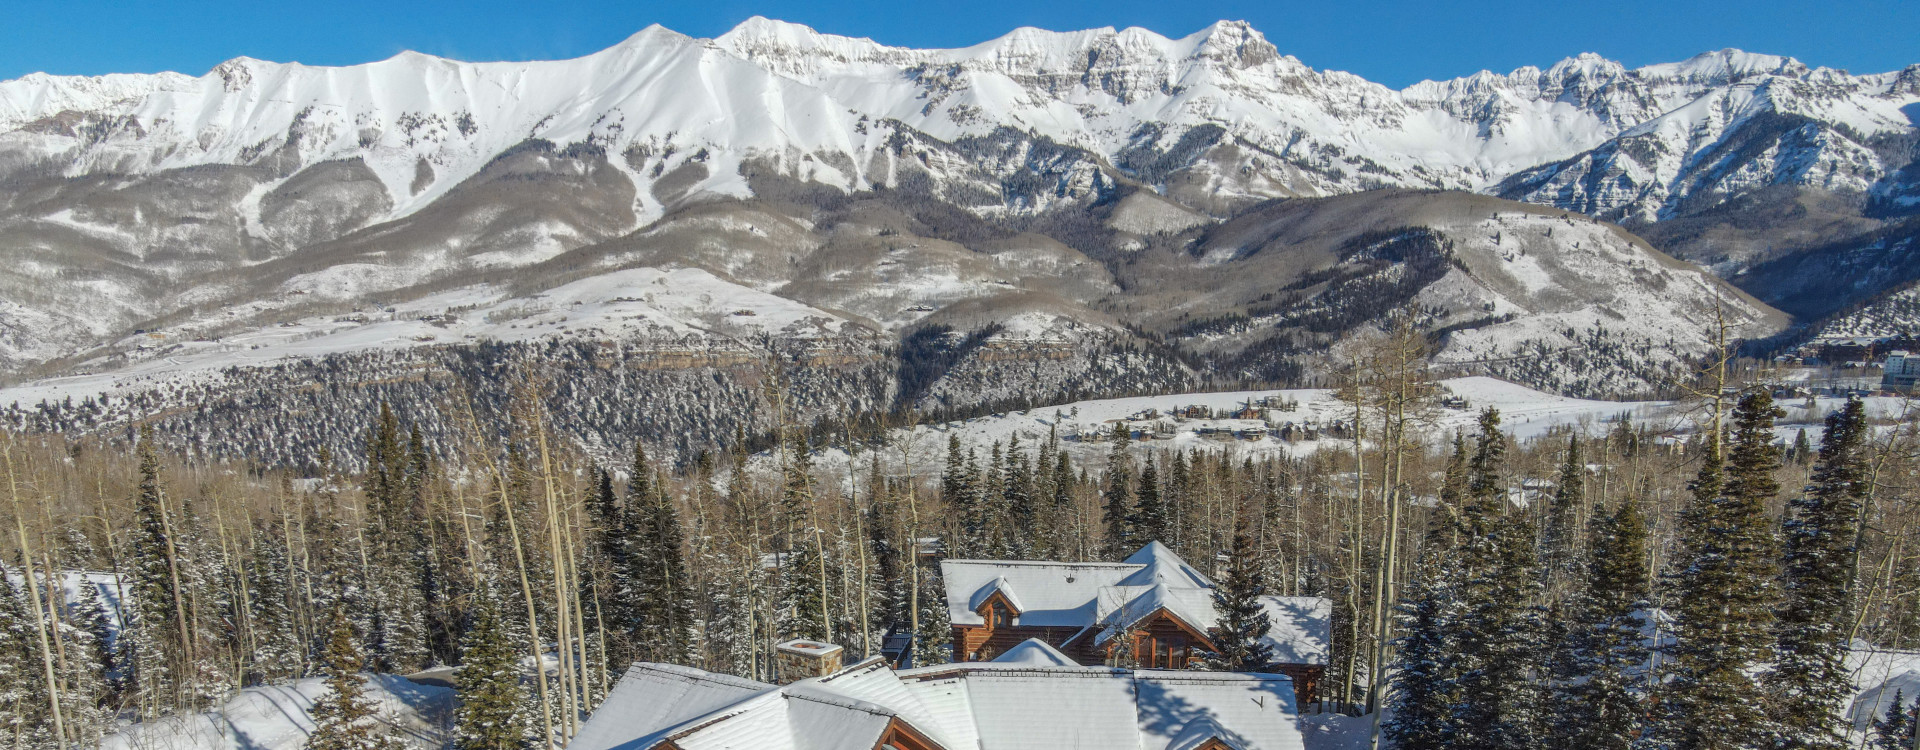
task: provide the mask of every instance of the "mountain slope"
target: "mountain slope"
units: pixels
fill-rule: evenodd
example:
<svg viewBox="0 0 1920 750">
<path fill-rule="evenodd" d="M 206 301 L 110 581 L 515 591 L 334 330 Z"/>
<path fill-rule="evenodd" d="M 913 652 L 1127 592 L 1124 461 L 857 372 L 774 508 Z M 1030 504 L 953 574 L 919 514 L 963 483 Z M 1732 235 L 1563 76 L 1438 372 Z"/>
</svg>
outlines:
<svg viewBox="0 0 1920 750">
<path fill-rule="evenodd" d="M 1920 102 L 1910 71 L 1861 77 L 1733 50 L 1632 70 L 1594 56 L 1394 90 L 1285 56 L 1245 23 L 1222 22 L 1180 39 L 1135 29 L 1023 30 L 961 50 L 908 50 L 757 18 L 712 41 L 654 28 L 578 60 L 472 64 L 415 54 L 340 69 L 233 59 L 203 76 L 28 77 L 0 83 L 0 363 L 16 426 L 97 430 L 160 408 L 186 441 L 226 428 L 349 453 L 346 424 L 288 413 L 258 422 L 254 390 L 322 382 L 352 394 L 308 397 L 313 411 L 361 409 L 375 398 L 449 398 L 445 377 L 505 386 L 511 370 L 549 357 L 585 372 L 647 375 L 595 385 L 626 395 L 666 387 L 673 405 L 646 425 L 591 403 L 564 417 L 580 435 L 639 430 L 695 446 L 765 420 L 749 411 L 708 424 L 701 402 L 742 405 L 784 366 L 812 382 L 805 419 L 869 407 L 959 410 L 1245 381 L 1308 381 L 1393 308 L 1418 307 L 1443 363 L 1585 396 L 1659 391 L 1705 345 L 1700 333 L 1723 312 L 1750 336 L 1782 327 L 1782 316 L 1619 228 L 1563 209 L 1614 216 L 1729 274 L 1798 253 L 1767 244 L 1790 233 L 1804 246 L 1878 230 L 1906 208 L 1904 151 L 1920 138 L 1901 118 Z M 1658 142 L 1660 158 L 1633 166 L 1604 155 Z M 1551 205 L 1541 208 L 1470 194 L 1478 189 Z M 1792 115 L 1812 124 L 1786 132 L 1765 124 Z M 178 412 L 189 393 L 208 408 Z"/>
</svg>

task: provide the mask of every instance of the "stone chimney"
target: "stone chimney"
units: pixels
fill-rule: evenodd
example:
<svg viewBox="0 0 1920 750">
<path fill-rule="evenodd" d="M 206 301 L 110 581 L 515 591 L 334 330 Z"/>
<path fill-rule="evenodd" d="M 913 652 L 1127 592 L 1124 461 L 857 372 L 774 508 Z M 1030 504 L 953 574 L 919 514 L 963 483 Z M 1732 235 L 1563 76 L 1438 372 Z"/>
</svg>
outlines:
<svg viewBox="0 0 1920 750">
<path fill-rule="evenodd" d="M 834 644 L 802 639 L 795 639 L 776 645 L 775 666 L 776 681 L 782 685 L 814 677 L 823 677 L 839 671 L 842 667 L 843 647 Z"/>
</svg>

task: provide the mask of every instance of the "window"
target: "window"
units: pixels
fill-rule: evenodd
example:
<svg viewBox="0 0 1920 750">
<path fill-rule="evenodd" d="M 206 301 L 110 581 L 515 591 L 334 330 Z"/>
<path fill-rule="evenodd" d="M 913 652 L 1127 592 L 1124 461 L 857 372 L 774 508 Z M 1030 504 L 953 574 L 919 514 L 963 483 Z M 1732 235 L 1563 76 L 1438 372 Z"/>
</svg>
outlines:
<svg viewBox="0 0 1920 750">
<path fill-rule="evenodd" d="M 988 627 L 993 628 L 1012 625 L 1012 618 L 1010 612 L 1003 603 L 996 601 L 990 605 L 987 620 Z"/>
</svg>

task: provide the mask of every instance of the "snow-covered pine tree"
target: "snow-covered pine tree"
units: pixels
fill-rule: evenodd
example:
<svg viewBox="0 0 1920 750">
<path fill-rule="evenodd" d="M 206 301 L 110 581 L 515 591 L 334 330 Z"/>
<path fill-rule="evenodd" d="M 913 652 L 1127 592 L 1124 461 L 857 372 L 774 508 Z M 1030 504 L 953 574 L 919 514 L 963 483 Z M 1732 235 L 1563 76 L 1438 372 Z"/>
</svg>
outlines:
<svg viewBox="0 0 1920 750">
<path fill-rule="evenodd" d="M 813 517 L 814 491 L 810 451 L 805 436 L 795 431 L 785 469 L 784 486 L 780 504 L 788 551 L 780 568 L 780 581 L 777 628 L 782 638 L 801 638 L 820 641 L 831 641 L 829 594 L 822 572 L 825 564 L 820 547 L 819 531 Z"/>
<path fill-rule="evenodd" d="M 973 555 L 973 536 L 977 531 L 978 510 L 975 505 L 972 479 L 969 475 L 969 452 L 962 444 L 957 434 L 949 435 L 946 461 L 941 480 L 941 499 L 948 512 L 952 538 L 948 540 L 948 550 L 951 555 L 964 558 Z"/>
<path fill-rule="evenodd" d="M 12 578 L 4 563 L 0 563 L 0 735 L 10 741 L 10 747 L 33 748 L 52 746 L 53 739 L 49 723 L 50 705 L 28 606 L 12 584 Z"/>
<path fill-rule="evenodd" d="M 1271 649 L 1264 641 L 1272 626 L 1261 603 L 1266 591 L 1265 581 L 1258 558 L 1258 543 L 1250 509 L 1242 508 L 1237 514 L 1229 555 L 1227 574 L 1212 593 L 1213 604 L 1218 616 L 1217 625 L 1209 635 L 1215 648 L 1205 659 L 1206 668 L 1219 671 L 1252 672 L 1260 670 L 1273 661 Z"/>
<path fill-rule="evenodd" d="M 258 682 L 271 682 L 297 676 L 301 669 L 303 648 L 293 622 L 291 571 L 283 544 L 264 532 L 255 531 L 256 560 L 250 569 L 253 590 L 250 599 L 254 642 L 250 660 L 254 674 L 252 680 Z"/>
<path fill-rule="evenodd" d="M 1186 450 L 1175 450 L 1169 467 L 1167 480 L 1162 490 L 1162 503 L 1165 507 L 1168 524 L 1165 542 L 1178 553 L 1185 556 L 1193 552 L 1194 533 L 1200 525 L 1194 515 L 1190 469 Z"/>
<path fill-rule="evenodd" d="M 829 641 L 826 593 L 822 586 L 818 571 L 821 561 L 814 544 L 802 542 L 788 557 L 782 569 L 778 628 L 782 638 L 801 638 L 819 641 Z"/>
<path fill-rule="evenodd" d="M 1390 746 L 1399 750 L 1443 750 L 1451 747 L 1455 724 L 1454 715 L 1460 674 L 1459 655 L 1453 640 L 1454 619 L 1458 617 L 1460 603 L 1456 595 L 1460 573 L 1449 548 L 1432 544 L 1425 549 L 1399 606 L 1399 629 L 1388 701 L 1391 709 L 1380 730 Z"/>
<path fill-rule="evenodd" d="M 1002 553 L 1006 559 L 1029 559 L 1037 543 L 1035 527 L 1036 514 L 1034 506 L 1035 483 L 1033 468 L 1016 435 L 1010 439 L 1006 460 L 1005 483 L 1003 488 L 1006 532 Z"/>
<path fill-rule="evenodd" d="M 1781 601 L 1774 624 L 1777 653 L 1764 681 L 1773 701 L 1770 713 L 1779 728 L 1777 747 L 1810 750 L 1838 750 L 1846 745 L 1844 724 L 1835 710 L 1852 694 L 1852 681 L 1846 665 L 1848 630 L 1854 609 L 1852 595 L 1858 551 L 1856 547 L 1859 515 L 1869 487 L 1866 459 L 1867 421 L 1863 403 L 1856 399 L 1826 418 L 1824 435 L 1809 487 L 1787 504 L 1787 516 L 1783 523 Z"/>
<path fill-rule="evenodd" d="M 1578 513 L 1584 490 L 1585 466 L 1581 459 L 1580 436 L 1576 430 L 1569 438 L 1564 459 L 1557 475 L 1554 493 L 1548 505 L 1540 546 L 1541 571 L 1549 605 L 1556 606 L 1562 603 L 1571 592 L 1581 585 L 1579 559 L 1581 555 L 1578 525 Z"/>
<path fill-rule="evenodd" d="M 522 683 L 523 671 L 519 654 L 503 621 L 499 603 L 490 586 L 483 585 L 474 597 L 469 629 L 462 640 L 463 662 L 459 687 L 460 704 L 455 712 L 455 750 L 521 750 L 535 745 L 529 740 L 532 730 L 526 712 L 528 698 Z"/>
<path fill-rule="evenodd" d="M 686 663 L 690 660 L 693 623 L 692 601 L 684 563 L 684 538 L 677 512 L 663 482 L 656 477 L 652 497 L 633 509 L 643 554 L 637 557 L 643 578 L 639 589 L 645 592 L 640 632 L 636 633 L 636 646 L 639 658 L 655 662 Z"/>
<path fill-rule="evenodd" d="M 1642 630 L 1642 618 L 1650 604 L 1647 559 L 1648 531 L 1635 497 L 1629 494 L 1612 516 L 1598 520 L 1591 531 L 1585 584 L 1567 607 L 1573 617 L 1558 665 L 1552 704 L 1554 711 L 1547 746 L 1562 750 L 1629 750 L 1641 733 L 1649 651 Z"/>
<path fill-rule="evenodd" d="M 1743 395 L 1733 412 L 1735 427 L 1724 467 L 1713 440 L 1704 441 L 1702 465 L 1692 486 L 1692 499 L 1681 515 L 1679 553 L 1665 598 L 1675 622 L 1659 716 L 1653 727 L 1654 742 L 1673 750 L 1738 750 L 1769 745 L 1770 724 L 1765 709 L 1769 697 L 1754 675 L 1772 656 L 1771 618 L 1776 597 L 1775 545 L 1766 505 L 1778 491 L 1771 474 L 1779 465 L 1779 449 L 1772 444 L 1772 427 L 1777 411 L 1768 392 L 1756 391 Z"/>
<path fill-rule="evenodd" d="M 53 605 L 60 616 L 54 620 L 52 633 L 61 640 L 55 647 L 57 679 L 61 682 L 62 722 L 71 746 L 97 746 L 112 723 L 112 715 L 107 707 L 107 674 L 92 656 L 101 653 L 94 630 L 89 626 L 90 612 L 104 614 L 98 594 L 90 582 L 82 582 L 78 599 L 69 604 L 59 601 L 60 594 L 55 592 Z"/>
<path fill-rule="evenodd" d="M 1481 413 L 1475 450 L 1469 462 L 1469 494 L 1464 514 L 1467 523 L 1457 555 L 1462 571 L 1456 592 L 1462 613 L 1448 622 L 1460 663 L 1453 743 L 1491 750 L 1521 750 L 1534 747 L 1544 723 L 1540 685 L 1544 664 L 1541 616 L 1535 604 L 1539 591 L 1535 531 L 1523 515 L 1504 513 L 1509 501 L 1504 480 L 1505 435 L 1500 432 L 1498 411 L 1490 407 Z"/>
<path fill-rule="evenodd" d="M 1074 548 L 1071 542 L 1074 525 L 1075 510 L 1074 493 L 1078 485 L 1071 464 L 1071 460 L 1066 451 L 1056 451 L 1053 468 L 1052 495 L 1049 499 L 1046 526 L 1050 537 L 1049 541 L 1052 551 L 1050 559 L 1065 559 Z"/>
<path fill-rule="evenodd" d="M 127 558 L 130 580 L 130 606 L 123 635 L 129 646 L 129 685 L 136 691 L 140 716 L 148 719 L 186 704 L 180 692 L 180 663 L 186 659 L 188 644 L 182 641 L 186 633 L 185 594 L 178 588 L 173 549 L 162 496 L 158 457 L 153 453 L 151 434 L 143 431 L 139 446 L 139 479 L 134 501 L 134 525 L 129 536 Z"/>
<path fill-rule="evenodd" d="M 1009 526 L 1009 515 L 1006 491 L 1006 457 L 999 442 L 995 441 L 991 446 L 985 473 L 979 493 L 981 504 L 982 551 L 985 557 L 993 559 L 1006 559 L 1013 531 Z"/>
<path fill-rule="evenodd" d="M 322 661 L 328 692 L 317 700 L 312 712 L 316 725 L 306 744 L 307 750 L 402 750 L 402 746 L 381 723 L 378 714 L 378 704 L 366 695 L 366 684 L 361 672 L 363 661 L 358 640 L 343 606 L 336 604 L 329 617 L 327 644 Z"/>
<path fill-rule="evenodd" d="M 1132 516 L 1128 521 L 1136 541 L 1143 545 L 1152 541 L 1166 541 L 1169 537 L 1169 517 L 1163 501 L 1158 472 L 1155 459 L 1149 456 L 1142 467 Z"/>
<path fill-rule="evenodd" d="M 1920 700 L 1910 707 L 1906 703 L 1903 690 L 1896 690 L 1893 700 L 1882 717 L 1876 717 L 1872 723 L 1870 745 L 1875 750 L 1913 750 L 1916 719 L 1920 719 Z"/>
<path fill-rule="evenodd" d="M 952 632 L 945 603 L 944 585 L 937 560 L 914 564 L 921 589 L 918 598 L 921 607 L 916 619 L 918 628 L 914 638 L 914 666 L 927 666 L 947 663 L 953 660 Z"/>
<path fill-rule="evenodd" d="M 1133 531 L 1129 522 L 1133 512 L 1132 463 L 1129 453 L 1130 437 L 1126 423 L 1116 423 L 1110 439 L 1113 443 L 1108 456 L 1103 495 L 1103 522 L 1106 531 L 1104 551 L 1108 560 L 1118 561 L 1132 553 L 1136 547 Z"/>
<path fill-rule="evenodd" d="M 80 597 L 74 608 L 75 625 L 88 633 L 87 648 L 81 661 L 90 663 L 89 668 L 99 675 L 100 685 L 96 702 L 110 713 L 115 713 L 121 705 L 125 690 L 121 665 L 121 653 L 116 643 L 112 616 L 99 593 L 98 584 L 89 581 L 80 587 Z"/>
</svg>

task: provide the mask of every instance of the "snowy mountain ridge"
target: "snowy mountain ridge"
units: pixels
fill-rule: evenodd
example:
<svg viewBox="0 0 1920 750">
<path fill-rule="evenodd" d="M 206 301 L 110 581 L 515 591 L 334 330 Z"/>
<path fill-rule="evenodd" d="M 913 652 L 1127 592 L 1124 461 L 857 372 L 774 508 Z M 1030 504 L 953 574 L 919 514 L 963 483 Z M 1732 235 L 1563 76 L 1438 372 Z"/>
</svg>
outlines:
<svg viewBox="0 0 1920 750">
<path fill-rule="evenodd" d="M 1129 149 L 1167 150 L 1200 127 L 1222 128 L 1213 145 L 1239 143 L 1249 152 L 1220 167 L 1294 165 L 1278 177 L 1236 186 L 1249 198 L 1328 194 L 1384 185 L 1479 190 L 1528 168 L 1574 156 L 1701 100 L 1718 112 L 1762 98 L 1787 111 L 1826 117 L 1864 137 L 1911 128 L 1899 107 L 1920 98 L 1920 68 L 1861 77 L 1784 58 L 1729 50 L 1632 70 L 1590 54 L 1535 68 L 1425 82 L 1397 91 L 1339 71 L 1317 71 L 1278 50 L 1244 22 L 1222 22 L 1175 40 L 1139 28 L 1062 32 L 1022 29 L 972 47 L 940 51 L 892 47 L 756 17 L 713 40 L 697 40 L 654 25 L 599 53 L 560 61 L 467 63 L 410 52 L 369 64 L 333 68 L 235 58 L 196 78 L 175 73 L 70 77 L 36 74 L 0 84 L 0 148 L 12 163 L 57 163 L 64 174 L 139 173 L 198 164 L 240 164 L 287 158 L 300 167 L 332 159 L 364 158 L 395 199 L 388 219 L 415 211 L 516 143 L 530 138 L 671 153 L 685 159 L 705 148 L 720 160 L 703 188 L 741 194 L 733 165 L 753 154 L 837 162 L 782 166 L 786 171 L 845 189 L 888 183 L 897 176 L 871 160 L 901 128 L 948 142 L 1009 129 L 1087 150 L 1118 164 Z"/>
<path fill-rule="evenodd" d="M 588 289 L 579 318 L 560 313 L 539 340 L 589 339 L 602 312 L 615 339 L 659 325 L 731 351 L 790 306 L 832 323 L 816 335 L 855 348 L 922 335 L 939 382 L 900 381 L 862 399 L 1030 398 L 1188 383 L 1199 376 L 1283 381 L 1396 305 L 1424 305 L 1444 360 L 1573 393 L 1638 393 L 1657 388 L 1700 347 L 1704 311 L 1731 309 L 1746 334 L 1766 335 L 1784 324 L 1777 312 L 1620 230 L 1554 210 L 1572 208 L 1624 221 L 1665 211 L 1671 196 L 1714 196 L 1742 185 L 1810 184 L 1902 199 L 1897 145 L 1916 140 L 1904 109 L 1920 105 L 1920 68 L 1863 77 L 1732 49 L 1633 70 L 1595 56 L 1393 90 L 1340 71 L 1318 71 L 1282 53 L 1246 23 L 1221 22 L 1179 39 L 1139 29 L 1021 30 L 968 48 L 904 49 L 755 17 L 716 39 L 695 39 L 654 25 L 603 51 L 567 61 L 468 63 L 414 53 L 345 68 L 231 59 L 204 75 L 27 76 L 0 86 L 0 375 L 17 385 L 60 376 L 157 378 L 234 361 L 409 348 L 466 352 L 489 341 L 531 342 L 522 310 L 546 309 L 555 290 Z M 699 270 L 706 281 L 640 324 L 633 289 L 566 286 L 594 276 L 633 280 Z M 1227 248 L 1215 242 L 1278 198 L 1307 198 L 1280 219 L 1339 230 Z M 1796 144 L 1727 152 L 1722 142 L 1786 117 Z M 1092 380 L 1072 380 L 1069 363 L 1112 362 Z M 1537 372 L 1582 356 L 1578 380 Z M 1039 374 L 1007 381 L 1008 350 Z M 1485 191 L 1553 208 L 1528 209 L 1489 197 L 1437 191 Z M 1367 232 L 1413 239 L 1379 244 Z"/>
</svg>

